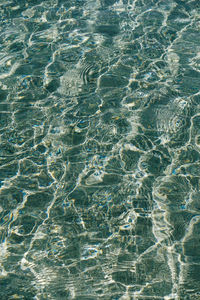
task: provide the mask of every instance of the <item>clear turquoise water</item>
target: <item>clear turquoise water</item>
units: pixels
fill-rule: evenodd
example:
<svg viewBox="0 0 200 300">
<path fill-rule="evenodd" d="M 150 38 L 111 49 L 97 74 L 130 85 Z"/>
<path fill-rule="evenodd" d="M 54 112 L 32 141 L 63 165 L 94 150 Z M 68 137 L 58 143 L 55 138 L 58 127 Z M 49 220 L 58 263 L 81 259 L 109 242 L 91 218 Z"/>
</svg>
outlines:
<svg viewBox="0 0 200 300">
<path fill-rule="evenodd" d="M 30 299 L 119 300 L 200 300 L 200 295 L 200 91 L 200 3 L 196 0 L 94 0 L 75 0 L 1 0 L 0 7 L 0 229 L 0 300 Z"/>
</svg>

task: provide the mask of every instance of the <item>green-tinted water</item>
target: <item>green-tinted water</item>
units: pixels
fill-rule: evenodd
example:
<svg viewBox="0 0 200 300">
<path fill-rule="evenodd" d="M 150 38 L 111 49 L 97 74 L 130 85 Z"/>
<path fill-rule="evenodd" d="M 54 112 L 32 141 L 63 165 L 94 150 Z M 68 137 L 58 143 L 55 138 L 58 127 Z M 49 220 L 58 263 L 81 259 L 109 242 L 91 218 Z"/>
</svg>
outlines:
<svg viewBox="0 0 200 300">
<path fill-rule="evenodd" d="M 200 294 L 200 124 L 200 5 L 198 0 L 42 0 L 1 0 L 0 7 L 0 232 L 0 299 L 55 300 L 69 299 L 80 300 L 200 300 Z"/>
</svg>

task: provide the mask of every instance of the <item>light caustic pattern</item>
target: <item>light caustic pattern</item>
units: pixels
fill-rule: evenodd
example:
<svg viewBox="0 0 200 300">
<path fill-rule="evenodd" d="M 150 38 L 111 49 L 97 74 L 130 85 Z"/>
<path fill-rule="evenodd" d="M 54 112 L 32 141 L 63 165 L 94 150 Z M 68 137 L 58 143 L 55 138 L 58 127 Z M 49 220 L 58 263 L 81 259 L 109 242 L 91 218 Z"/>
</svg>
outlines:
<svg viewBox="0 0 200 300">
<path fill-rule="evenodd" d="M 200 73 L 200 8 L 199 1 L 166 0 L 49 0 L 45 1 L 35 0 L 26 1 L 2 0 L 0 4 L 0 238 L 0 300 L 23 299 L 128 300 L 146 299 L 173 300 L 200 300 L 200 194 L 199 189 L 200 159 L 200 97 L 199 93 Z"/>
</svg>

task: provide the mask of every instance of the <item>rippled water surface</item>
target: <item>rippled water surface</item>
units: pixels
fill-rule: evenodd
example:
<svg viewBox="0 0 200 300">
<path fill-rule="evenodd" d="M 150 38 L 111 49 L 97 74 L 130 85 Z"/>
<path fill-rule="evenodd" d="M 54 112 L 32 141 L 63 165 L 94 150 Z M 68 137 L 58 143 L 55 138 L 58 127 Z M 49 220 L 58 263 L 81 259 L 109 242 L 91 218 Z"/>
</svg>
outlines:
<svg viewBox="0 0 200 300">
<path fill-rule="evenodd" d="M 0 254 L 0 299 L 55 300 L 69 299 L 82 300 L 200 300 L 200 88 L 200 2 L 195 0 L 1 0 L 0 5 Z"/>
</svg>

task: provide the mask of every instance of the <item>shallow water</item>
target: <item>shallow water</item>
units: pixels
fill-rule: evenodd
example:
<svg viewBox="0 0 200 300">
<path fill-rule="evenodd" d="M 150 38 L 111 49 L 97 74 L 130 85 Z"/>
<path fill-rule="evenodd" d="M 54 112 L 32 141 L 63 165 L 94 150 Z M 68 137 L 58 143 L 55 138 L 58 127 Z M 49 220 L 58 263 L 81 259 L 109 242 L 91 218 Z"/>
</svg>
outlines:
<svg viewBox="0 0 200 300">
<path fill-rule="evenodd" d="M 200 41 L 199 37 L 200 21 L 200 5 L 198 0 L 183 1 L 179 0 L 66 0 L 19 0 L 2 0 L 0 4 L 0 226 L 0 300 L 12 299 L 137 300 L 200 300 L 200 184 L 199 180 L 200 168 Z"/>
</svg>

